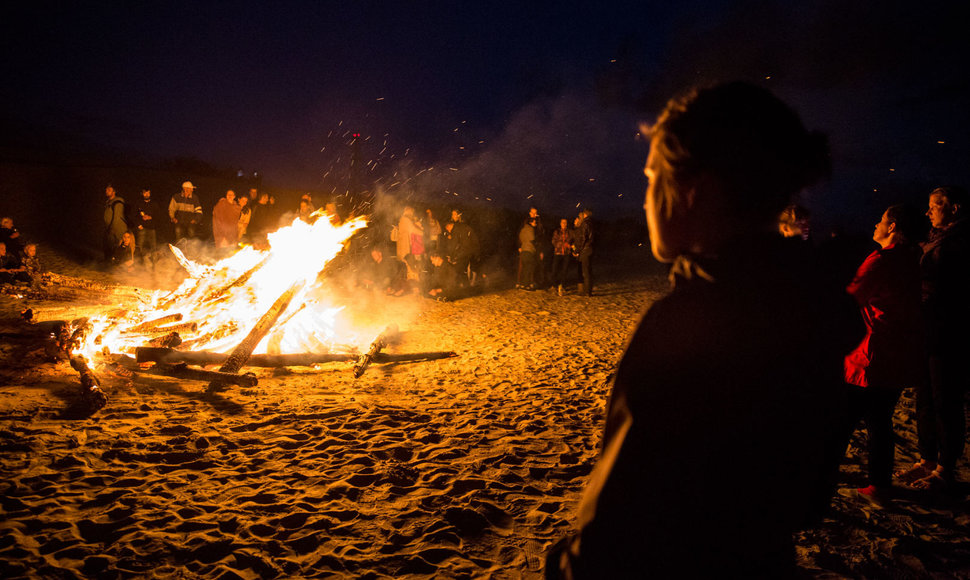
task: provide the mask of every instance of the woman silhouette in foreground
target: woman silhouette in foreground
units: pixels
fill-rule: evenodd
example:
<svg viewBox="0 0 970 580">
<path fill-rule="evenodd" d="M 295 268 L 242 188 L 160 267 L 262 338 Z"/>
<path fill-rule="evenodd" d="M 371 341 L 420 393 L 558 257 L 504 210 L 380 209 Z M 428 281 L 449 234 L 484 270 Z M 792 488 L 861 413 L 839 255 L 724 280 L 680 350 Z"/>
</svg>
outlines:
<svg viewBox="0 0 970 580">
<path fill-rule="evenodd" d="M 657 259 L 672 264 L 673 291 L 647 309 L 619 365 L 608 407 L 601 451 L 580 507 L 577 533 L 554 546 L 546 562 L 548 578 L 783 578 L 795 574 L 792 532 L 820 513 L 828 503 L 845 439 L 833 434 L 843 432 L 842 360 L 864 334 L 858 311 L 847 294 L 819 270 L 805 247 L 778 234 L 777 217 L 793 196 L 827 171 L 825 138 L 807 132 L 796 114 L 768 91 L 749 84 L 731 83 L 693 92 L 669 102 L 649 134 L 651 146 L 645 172 L 649 180 L 645 204 L 652 251 Z"/>
</svg>

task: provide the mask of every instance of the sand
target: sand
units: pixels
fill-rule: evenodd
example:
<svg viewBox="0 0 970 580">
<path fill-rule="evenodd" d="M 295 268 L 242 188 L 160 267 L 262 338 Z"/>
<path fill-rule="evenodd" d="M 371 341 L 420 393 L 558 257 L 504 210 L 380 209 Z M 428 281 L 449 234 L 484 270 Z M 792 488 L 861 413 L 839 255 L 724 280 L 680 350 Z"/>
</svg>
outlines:
<svg viewBox="0 0 970 580">
<path fill-rule="evenodd" d="M 101 373 L 109 404 L 94 414 L 79 413 L 78 376 L 66 363 L 46 363 L 39 345 L 23 339 L 16 318 L 26 301 L 0 294 L 0 506 L 0 578 L 158 577 L 163 578 L 542 578 L 544 550 L 571 528 L 580 496 L 595 459 L 612 373 L 641 311 L 666 292 L 666 280 L 654 267 L 643 274 L 605 280 L 593 297 L 505 289 L 446 304 L 408 296 L 371 302 L 365 312 L 374 324 L 400 323 L 403 333 L 388 353 L 455 350 L 458 358 L 373 365 L 357 380 L 348 362 L 280 370 L 255 369 L 260 384 L 253 388 L 230 387 L 216 397 L 204 397 L 204 382 Z M 798 562 L 809 578 L 970 578 L 970 511 L 964 498 L 909 492 L 885 507 L 875 506 L 844 493 L 834 497 L 832 513 L 822 526 L 798 535 Z M 908 392 L 897 411 L 900 465 L 913 461 L 916 453 L 912 395 Z M 842 470 L 842 486 L 849 489 L 861 482 L 865 431 L 856 434 Z M 51 270 L 106 282 L 132 283 L 49 254 L 42 256 Z M 71 318 L 103 305 L 29 301 L 41 318 Z"/>
</svg>

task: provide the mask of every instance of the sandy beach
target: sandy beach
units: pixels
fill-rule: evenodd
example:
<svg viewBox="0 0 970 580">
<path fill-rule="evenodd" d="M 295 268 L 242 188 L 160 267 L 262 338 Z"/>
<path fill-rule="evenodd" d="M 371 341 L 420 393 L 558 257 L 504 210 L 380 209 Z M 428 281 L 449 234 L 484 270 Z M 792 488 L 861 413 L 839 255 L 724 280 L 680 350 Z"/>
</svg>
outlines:
<svg viewBox="0 0 970 580">
<path fill-rule="evenodd" d="M 436 302 L 411 296 L 373 301 L 347 295 L 349 309 L 358 308 L 373 328 L 396 322 L 403 332 L 386 353 L 456 351 L 457 357 L 438 360 L 374 364 L 355 380 L 350 363 L 253 370 L 260 382 L 253 388 L 229 387 L 216 396 L 204 396 L 205 382 L 99 371 L 109 403 L 94 414 L 77 413 L 80 391 L 77 373 L 65 362 L 45 362 L 43 345 L 28 339 L 18 313 L 29 305 L 40 320 L 82 316 L 116 304 L 38 301 L 0 293 L 0 506 L 0 578 L 541 578 L 545 550 L 571 528 L 580 496 L 596 457 L 612 374 L 641 312 L 667 291 L 667 279 L 642 249 L 627 276 L 605 274 L 593 297 L 503 289 L 454 302 Z M 842 491 L 823 525 L 797 536 L 798 562 L 808 578 L 970 578 L 970 506 L 964 496 L 903 492 L 887 506 L 876 506 Z M 899 467 L 916 460 L 914 400 L 907 391 L 896 413 Z M 109 284 L 131 283 L 45 251 L 44 265 L 52 271 Z M 841 486 L 847 490 L 863 482 L 865 431 L 855 433 L 842 471 Z M 758 485 L 757 468 L 752 467 L 751 484 Z"/>
</svg>

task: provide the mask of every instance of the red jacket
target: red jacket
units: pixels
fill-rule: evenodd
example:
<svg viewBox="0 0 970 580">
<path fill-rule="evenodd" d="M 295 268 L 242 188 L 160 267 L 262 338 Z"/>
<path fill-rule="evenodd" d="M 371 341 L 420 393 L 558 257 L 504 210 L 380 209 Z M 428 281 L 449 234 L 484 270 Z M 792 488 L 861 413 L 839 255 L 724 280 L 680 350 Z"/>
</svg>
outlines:
<svg viewBox="0 0 970 580">
<path fill-rule="evenodd" d="M 867 331 L 865 338 L 845 359 L 845 381 L 863 388 L 870 385 L 895 388 L 914 386 L 921 378 L 922 343 L 923 335 L 920 320 L 920 290 L 919 249 L 916 245 L 895 243 L 871 253 L 857 270 L 853 280 L 847 288 L 847 292 L 854 297 L 861 308 Z"/>
</svg>

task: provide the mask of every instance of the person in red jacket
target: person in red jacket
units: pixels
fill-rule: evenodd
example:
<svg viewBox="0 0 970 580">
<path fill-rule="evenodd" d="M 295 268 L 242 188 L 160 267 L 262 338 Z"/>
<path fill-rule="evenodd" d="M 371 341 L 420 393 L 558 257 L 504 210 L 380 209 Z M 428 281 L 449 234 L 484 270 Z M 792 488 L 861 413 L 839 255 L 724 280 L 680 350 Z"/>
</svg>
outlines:
<svg viewBox="0 0 970 580">
<path fill-rule="evenodd" d="M 903 389 L 916 386 L 922 381 L 923 337 L 920 309 L 920 273 L 919 262 L 922 252 L 918 244 L 922 235 L 922 216 L 916 208 L 895 204 L 886 210 L 875 227 L 872 239 L 881 246 L 869 255 L 860 266 L 847 289 L 860 306 L 867 331 L 865 338 L 845 360 L 845 378 L 849 386 L 850 429 L 863 417 L 868 434 L 868 476 L 870 485 L 856 491 L 878 500 L 886 499 L 891 487 L 894 459 L 893 412 Z"/>
</svg>

